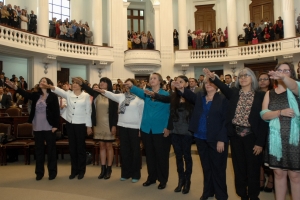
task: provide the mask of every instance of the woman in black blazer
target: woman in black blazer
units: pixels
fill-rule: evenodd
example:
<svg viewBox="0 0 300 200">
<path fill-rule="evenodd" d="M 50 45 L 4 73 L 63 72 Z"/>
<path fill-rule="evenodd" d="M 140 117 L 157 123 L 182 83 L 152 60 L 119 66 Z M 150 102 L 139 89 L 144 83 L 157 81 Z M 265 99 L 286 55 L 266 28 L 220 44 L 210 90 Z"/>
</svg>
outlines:
<svg viewBox="0 0 300 200">
<path fill-rule="evenodd" d="M 112 171 L 111 166 L 112 168 L 113 157 L 114 155 L 112 143 L 115 141 L 117 122 L 118 122 L 118 104 L 115 102 L 109 99 L 103 95 L 95 91 L 87 85 L 80 80 L 75 78 L 72 79 L 77 82 L 81 85 L 82 89 L 86 91 L 90 95 L 93 97 L 92 108 L 92 113 L 91 117 L 94 128 L 93 133 L 94 131 L 94 139 L 100 142 L 100 152 L 101 168 L 101 172 L 98 178 L 101 179 L 109 179 L 111 175 Z M 106 77 L 100 78 L 99 88 L 112 92 L 112 83 L 110 79 Z"/>
<path fill-rule="evenodd" d="M 195 139 L 203 170 L 204 180 L 204 186 L 202 195 L 199 200 L 204 200 L 214 196 L 219 200 L 224 200 L 228 199 L 226 180 L 226 172 L 228 149 L 228 142 L 227 131 L 225 127 L 225 121 L 228 104 L 227 98 L 217 92 L 217 86 L 215 85 L 206 78 L 204 82 L 203 92 L 195 93 L 188 89 L 183 87 L 175 81 L 173 85 L 180 91 L 179 93 L 184 99 L 195 105 L 189 125 L 189 130 L 193 132 Z"/>
<path fill-rule="evenodd" d="M 42 84 L 53 85 L 53 83 L 49 78 L 43 77 L 40 81 L 38 91 L 30 93 L 18 87 L 13 83 L 7 80 L 6 83 L 7 85 L 16 90 L 16 92 L 20 94 L 24 97 L 31 100 L 32 104 L 28 122 L 32 123 L 35 142 L 36 166 L 35 172 L 36 174 L 36 180 L 41 180 L 44 175 L 44 159 L 45 161 L 44 150 L 45 146 L 44 141 L 46 141 L 47 149 L 47 153 L 49 180 L 52 180 L 56 178 L 57 173 L 56 140 L 56 135 L 55 133 L 59 126 L 60 115 L 60 111 L 59 106 L 57 95 L 53 93 L 50 89 L 46 89 Z"/>
<path fill-rule="evenodd" d="M 264 92 L 258 91 L 258 83 L 254 73 L 250 68 L 245 68 L 239 72 L 235 87 L 233 88 L 229 88 L 219 80 L 215 78 L 214 74 L 207 69 L 202 70 L 221 91 L 229 101 L 228 111 L 226 115 L 226 126 L 230 140 L 231 152 L 233 165 L 235 176 L 235 186 L 237 195 L 241 197 L 241 200 L 259 200 L 260 186 L 260 168 L 262 161 L 262 150 L 265 143 L 268 130 L 268 124 L 261 119 L 260 112 L 262 109 L 262 104 L 264 96 Z"/>
</svg>

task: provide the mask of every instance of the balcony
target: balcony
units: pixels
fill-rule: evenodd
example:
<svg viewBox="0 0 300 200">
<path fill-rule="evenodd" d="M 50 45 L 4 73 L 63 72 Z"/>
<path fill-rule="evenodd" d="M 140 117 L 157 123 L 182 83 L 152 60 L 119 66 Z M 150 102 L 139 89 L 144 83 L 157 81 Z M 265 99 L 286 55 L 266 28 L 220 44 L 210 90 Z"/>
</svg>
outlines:
<svg viewBox="0 0 300 200">
<path fill-rule="evenodd" d="M 64 41 L 51 38 L 23 31 L 9 27 L 4 26 L 0 25 L 0 46 L 5 46 L 7 51 L 15 52 L 19 49 L 20 51 L 25 50 L 34 53 L 40 53 L 57 56 L 64 57 L 74 58 L 86 60 L 98 60 L 110 63 L 114 61 L 113 54 L 113 48 L 109 47 L 104 47 L 92 45 L 87 45 L 79 43 Z"/>
<path fill-rule="evenodd" d="M 125 56 L 124 63 L 125 67 L 127 67 L 133 72 L 142 74 L 143 73 L 150 73 L 155 72 L 157 68 L 161 67 L 161 63 L 160 52 L 156 50 L 150 50 L 144 49 L 146 50 L 139 49 L 135 49 L 133 50 L 129 50 L 125 51 Z"/>
<path fill-rule="evenodd" d="M 270 57 L 275 56 L 280 56 L 292 54 L 300 52 L 300 36 L 295 38 L 281 40 L 277 41 L 244 46 L 225 48 L 216 49 L 196 50 L 183 50 L 175 52 L 175 64 L 201 63 L 216 62 L 235 61 L 249 59 L 254 59 Z"/>
</svg>

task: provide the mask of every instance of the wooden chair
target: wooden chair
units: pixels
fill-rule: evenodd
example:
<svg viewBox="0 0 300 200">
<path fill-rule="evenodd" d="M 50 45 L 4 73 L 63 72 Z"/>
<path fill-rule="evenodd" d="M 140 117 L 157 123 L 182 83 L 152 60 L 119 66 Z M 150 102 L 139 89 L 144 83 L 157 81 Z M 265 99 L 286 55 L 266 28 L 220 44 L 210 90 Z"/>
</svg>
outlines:
<svg viewBox="0 0 300 200">
<path fill-rule="evenodd" d="M 0 113 L 0 117 L 9 117 L 8 113 Z"/>
<path fill-rule="evenodd" d="M 6 157 L 7 155 L 6 150 L 9 149 L 22 149 L 24 154 L 24 162 L 26 166 L 29 162 L 28 156 L 29 144 L 30 143 L 32 143 L 34 141 L 32 124 L 26 123 L 23 124 L 18 124 L 16 129 L 16 133 L 15 136 L 16 136 L 16 140 L 8 143 L 4 145 L 4 165 L 8 164 L 7 163 Z"/>
<path fill-rule="evenodd" d="M 0 123 L 0 133 L 4 133 L 4 135 L 11 135 L 11 126 L 10 124 L 6 124 Z M 5 147 L 3 143 L 0 143 L 0 165 L 2 166 L 4 163 L 4 147 Z"/>
<path fill-rule="evenodd" d="M 6 113 L 10 116 L 22 116 L 21 110 L 19 108 L 15 107 L 10 107 L 12 108 L 8 108 L 6 111 Z"/>
</svg>

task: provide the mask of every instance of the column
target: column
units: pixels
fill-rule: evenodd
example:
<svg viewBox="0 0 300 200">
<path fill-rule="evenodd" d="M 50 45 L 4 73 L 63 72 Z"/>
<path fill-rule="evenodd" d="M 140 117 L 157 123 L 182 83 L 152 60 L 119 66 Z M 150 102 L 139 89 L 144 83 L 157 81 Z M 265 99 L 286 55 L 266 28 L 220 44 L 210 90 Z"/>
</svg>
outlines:
<svg viewBox="0 0 300 200">
<path fill-rule="evenodd" d="M 234 46 L 238 46 L 237 35 L 237 18 L 236 5 L 236 0 L 227 0 L 227 12 L 228 36 L 228 46 L 230 47 Z"/>
<path fill-rule="evenodd" d="M 289 38 L 296 37 L 295 30 L 295 22 L 294 5 L 294 0 L 284 0 L 286 1 L 282 1 L 282 8 L 283 12 L 282 13 L 283 15 L 281 16 L 283 21 L 284 33 L 284 38 Z"/>
<path fill-rule="evenodd" d="M 48 0 L 38 0 L 37 15 L 37 34 L 38 34 L 49 37 L 47 36 L 49 36 L 49 7 Z"/>
<path fill-rule="evenodd" d="M 124 50 L 127 50 L 128 49 L 127 32 L 129 30 L 131 31 L 129 28 L 128 30 L 127 20 L 127 9 L 130 4 L 130 2 L 123 2 L 123 17 L 122 17 L 124 21 L 123 22 L 123 27 L 124 25 L 123 29 L 122 33 L 123 33 L 123 31 L 127 34 L 123 34 L 122 34 L 123 38 L 124 43 L 123 47 L 124 45 Z"/>
<path fill-rule="evenodd" d="M 180 50 L 184 49 L 188 49 L 187 29 L 187 22 L 186 5 L 186 0 L 178 0 L 178 17 L 179 35 L 179 48 Z"/>
<path fill-rule="evenodd" d="M 161 47 L 160 25 L 160 5 L 153 5 L 154 11 L 154 35 L 155 49 L 160 51 Z"/>
<path fill-rule="evenodd" d="M 103 44 L 103 38 L 102 29 L 103 31 L 102 24 L 102 0 L 92 0 L 92 28 L 94 29 L 90 30 L 93 32 L 93 43 L 94 45 L 98 45 L 102 46 Z"/>
</svg>

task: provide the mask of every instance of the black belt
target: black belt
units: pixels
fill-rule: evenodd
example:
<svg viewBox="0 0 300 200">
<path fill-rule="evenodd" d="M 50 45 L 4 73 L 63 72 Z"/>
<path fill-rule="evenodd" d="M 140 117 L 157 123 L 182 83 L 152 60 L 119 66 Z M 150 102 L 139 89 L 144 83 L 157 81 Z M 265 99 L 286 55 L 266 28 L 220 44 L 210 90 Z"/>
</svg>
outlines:
<svg viewBox="0 0 300 200">
<path fill-rule="evenodd" d="M 240 126 L 238 125 L 233 125 L 233 128 L 234 126 L 236 132 L 238 136 L 243 137 L 248 136 L 246 135 L 252 134 L 251 127 Z"/>
</svg>

